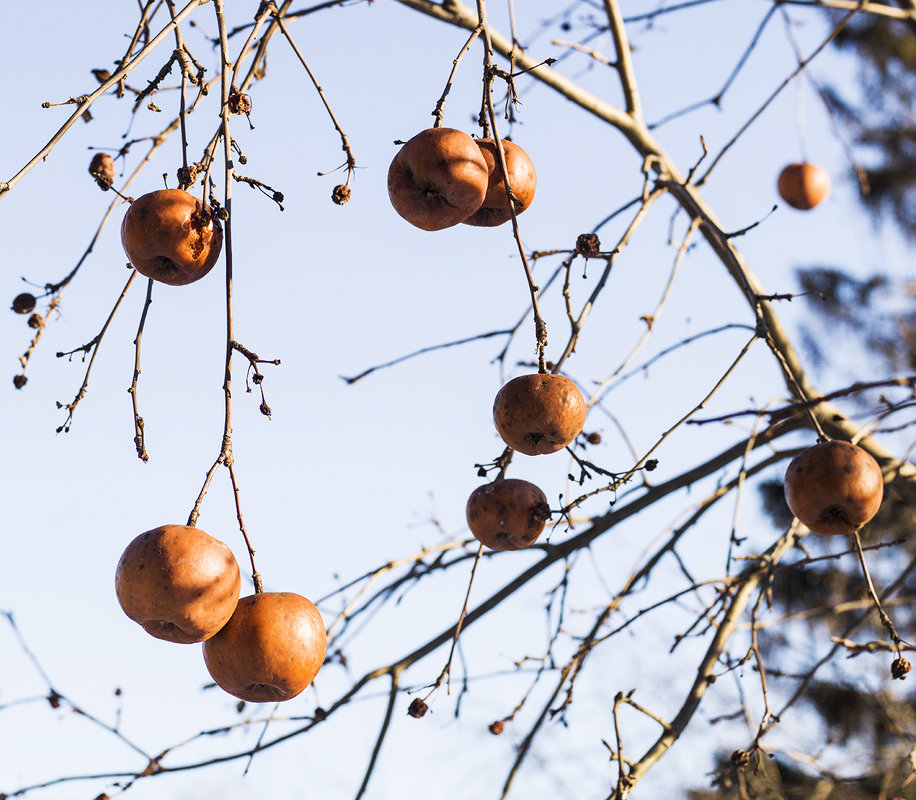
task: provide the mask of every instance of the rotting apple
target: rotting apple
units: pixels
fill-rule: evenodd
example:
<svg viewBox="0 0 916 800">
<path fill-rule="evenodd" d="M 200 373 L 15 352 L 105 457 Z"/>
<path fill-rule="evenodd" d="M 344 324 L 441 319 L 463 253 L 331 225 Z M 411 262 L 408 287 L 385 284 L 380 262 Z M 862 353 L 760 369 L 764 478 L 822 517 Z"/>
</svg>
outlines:
<svg viewBox="0 0 916 800">
<path fill-rule="evenodd" d="M 466 506 L 466 518 L 470 529 L 475 538 L 486 546 L 496 551 L 524 549 L 534 543 L 541 534 L 550 515 L 550 509 L 545 495 L 539 487 L 525 480 L 508 478 L 496 480 L 478 487 L 471 493 Z"/>
<path fill-rule="evenodd" d="M 124 550 L 116 569 L 115 586 L 118 600 L 126 615 L 139 624 L 154 637 L 177 643 L 192 643 L 204 641 L 218 632 L 233 614 L 239 598 L 241 585 L 240 571 L 233 553 L 225 543 L 194 527 L 170 524 L 141 533 Z"/>
<path fill-rule="evenodd" d="M 815 534 L 853 534 L 874 517 L 880 507 L 883 497 L 884 482 L 881 468 L 872 456 L 861 447 L 845 441 L 833 440 L 817 444 L 797 455 L 789 465 L 785 475 L 784 486 L 786 500 L 793 514 Z"/>
<path fill-rule="evenodd" d="M 506 383 L 496 396 L 493 408 L 494 423 L 500 436 L 507 445 L 527 456 L 552 453 L 568 446 L 582 430 L 586 419 L 587 407 L 582 394 L 571 380 L 562 375 L 537 373 L 519 376 Z"/>
<path fill-rule="evenodd" d="M 313 680 L 323 664 L 327 643 L 325 627 L 320 612 L 308 599 L 291 592 L 262 592 L 241 598 L 232 617 L 218 634 L 204 642 L 203 655 L 207 669 L 216 683 L 229 694 L 249 702 L 276 702 L 291 699 L 304 690 Z"/>
<path fill-rule="evenodd" d="M 497 145 L 493 138 L 477 139 L 477 144 L 486 160 L 489 173 L 487 193 L 481 207 L 463 222 L 470 225 L 488 227 L 500 226 L 512 218 L 505 183 L 498 161 Z M 529 207 L 534 198 L 537 180 L 533 164 L 527 153 L 519 146 L 509 140 L 502 140 L 510 187 L 517 201 L 515 208 L 516 215 L 521 213 Z"/>
<path fill-rule="evenodd" d="M 201 279 L 211 270 L 219 258 L 223 235 L 221 225 L 211 210 L 192 195 L 181 189 L 162 189 L 145 194 L 132 202 L 123 219 L 121 229 L 122 244 L 131 263 L 140 274 L 166 284 L 174 286 L 186 285 Z"/>
<path fill-rule="evenodd" d="M 391 162 L 387 181 L 390 200 L 397 213 L 413 225 L 427 231 L 435 231 L 456 225 L 466 219 L 480 208 L 487 193 L 489 174 L 484 156 L 474 139 L 464 132 L 449 128 L 431 128 L 420 132 L 404 144 Z"/>
<path fill-rule="evenodd" d="M 831 186 L 829 174 L 822 168 L 809 162 L 788 164 L 781 172 L 777 181 L 777 190 L 781 198 L 792 207 L 799 210 L 810 210 L 819 204 L 828 196 Z"/>
</svg>

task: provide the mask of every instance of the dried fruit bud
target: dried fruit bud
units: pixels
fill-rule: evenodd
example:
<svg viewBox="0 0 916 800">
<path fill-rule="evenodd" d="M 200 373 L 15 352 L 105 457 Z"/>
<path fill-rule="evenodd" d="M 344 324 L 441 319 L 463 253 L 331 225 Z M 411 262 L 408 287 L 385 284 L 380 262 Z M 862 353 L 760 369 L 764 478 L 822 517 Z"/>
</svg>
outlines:
<svg viewBox="0 0 916 800">
<path fill-rule="evenodd" d="M 317 721 L 322 721 L 326 719 L 328 715 L 328 712 L 320 706 L 315 708 L 314 713 L 314 719 Z"/>
<path fill-rule="evenodd" d="M 597 432 L 593 432 L 588 434 L 586 438 L 588 443 L 594 445 L 600 444 L 602 440 L 601 434 Z"/>
<path fill-rule="evenodd" d="M 646 471 L 653 471 L 657 468 L 658 464 L 658 459 L 650 459 L 645 463 L 644 467 Z"/>
<path fill-rule="evenodd" d="M 111 156 L 106 153 L 99 153 L 95 154 L 91 160 L 89 167 L 89 172 L 103 191 L 106 191 L 111 188 L 115 174 L 115 169 L 114 162 Z"/>
<path fill-rule="evenodd" d="M 177 169 L 177 178 L 179 183 L 179 187 L 186 190 L 196 182 L 198 172 L 196 165 L 192 165 L 186 166 L 188 167 L 183 166 Z"/>
<path fill-rule="evenodd" d="M 340 184 L 334 187 L 332 194 L 332 199 L 335 204 L 342 205 L 348 202 L 351 197 L 351 191 L 348 186 Z"/>
<path fill-rule="evenodd" d="M 27 325 L 31 328 L 36 329 L 40 328 L 42 324 L 42 320 L 40 314 L 34 313 L 29 317 Z"/>
<path fill-rule="evenodd" d="M 13 377 L 13 382 L 14 386 L 18 389 L 22 389 L 26 384 L 28 379 L 24 374 L 20 374 Z"/>
<path fill-rule="evenodd" d="M 496 720 L 488 726 L 488 730 L 494 735 L 500 735 L 504 730 L 504 724 L 502 720 Z"/>
<path fill-rule="evenodd" d="M 428 706 L 421 698 L 415 698 L 411 703 L 408 709 L 408 714 L 415 718 L 421 718 L 428 712 Z"/>
<path fill-rule="evenodd" d="M 49 694 L 47 698 L 49 705 L 54 709 L 60 708 L 61 702 L 61 697 L 57 692 L 52 690 Z"/>
<path fill-rule="evenodd" d="M 110 71 L 103 69 L 93 69 L 91 71 L 100 84 L 104 83 L 110 79 L 111 75 Z"/>
<path fill-rule="evenodd" d="M 910 663 L 903 657 L 898 657 L 892 662 L 891 669 L 891 674 L 893 679 L 898 679 L 903 680 L 908 672 L 909 673 L 911 669 Z"/>
<path fill-rule="evenodd" d="M 14 298 L 11 307 L 14 312 L 20 314 L 25 314 L 30 313 L 34 310 L 36 303 L 36 297 L 30 293 L 21 293 Z"/>
<path fill-rule="evenodd" d="M 231 114 L 249 114 L 252 109 L 252 102 L 247 94 L 236 91 L 230 94 L 228 100 L 228 107 Z"/>
<path fill-rule="evenodd" d="M 743 750 L 735 750 L 731 756 L 731 760 L 734 765 L 739 768 L 748 766 L 750 764 L 751 756 L 750 752 Z"/>
<path fill-rule="evenodd" d="M 577 254 L 587 257 L 597 256 L 600 252 L 600 242 L 598 236 L 593 233 L 585 233 L 577 237 L 575 250 Z"/>
</svg>

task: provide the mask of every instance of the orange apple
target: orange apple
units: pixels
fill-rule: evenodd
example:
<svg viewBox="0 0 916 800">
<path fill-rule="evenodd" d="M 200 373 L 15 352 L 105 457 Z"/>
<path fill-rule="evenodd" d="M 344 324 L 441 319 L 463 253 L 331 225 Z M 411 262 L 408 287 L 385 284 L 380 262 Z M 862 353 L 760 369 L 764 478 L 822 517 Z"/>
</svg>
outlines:
<svg viewBox="0 0 916 800">
<path fill-rule="evenodd" d="M 220 223 L 207 207 L 186 191 L 179 189 L 164 189 L 145 194 L 131 203 L 122 221 L 121 232 L 122 245 L 131 263 L 140 274 L 171 286 L 186 285 L 201 279 L 211 270 L 219 258 L 223 235 Z"/>
<path fill-rule="evenodd" d="M 204 642 L 203 653 L 206 666 L 214 681 L 229 694 L 249 702 L 273 702 L 291 699 L 303 691 L 313 680 L 323 664 L 327 642 L 325 628 L 319 610 L 307 599 L 292 592 L 262 592 L 242 598 L 230 620 L 218 634 Z"/>
<path fill-rule="evenodd" d="M 475 538 L 493 550 L 518 550 L 529 546 L 537 540 L 550 516 L 550 510 L 546 497 L 540 488 L 528 481 L 511 479 L 502 479 L 477 487 L 469 497 L 466 507 L 466 516 L 469 527 Z"/>
<path fill-rule="evenodd" d="M 498 155 L 495 139 L 478 139 L 477 143 L 487 163 L 489 174 L 487 193 L 481 207 L 464 221 L 465 224 L 490 227 L 501 225 L 511 219 L 511 215 L 505 183 L 498 162 Z M 527 153 L 512 141 L 502 140 L 510 186 L 517 201 L 515 212 L 519 214 L 529 207 L 534 198 L 537 180 L 534 167 Z"/>
<path fill-rule="evenodd" d="M 792 207 L 799 210 L 810 210 L 823 201 L 829 194 L 831 185 L 829 175 L 822 167 L 806 162 L 787 165 L 780 173 L 777 183 L 777 189 L 781 198 Z"/>
<path fill-rule="evenodd" d="M 512 448 L 527 455 L 536 455 L 556 452 L 571 443 L 582 430 L 586 419 L 587 410 L 584 398 L 573 382 L 564 376 L 555 374 L 527 374 L 513 379 L 504 385 L 495 398 L 493 410 L 494 423 L 503 441 Z"/>
<path fill-rule="evenodd" d="M 165 525 L 140 534 L 124 550 L 116 569 L 115 586 L 118 600 L 126 615 L 155 637 L 176 643 L 193 643 L 206 640 L 218 632 L 233 614 L 240 594 L 240 571 L 233 553 L 226 544 L 199 529 L 183 525 Z"/>
<path fill-rule="evenodd" d="M 881 468 L 867 451 L 849 442 L 834 440 L 817 444 L 796 456 L 789 465 L 784 480 L 785 498 L 794 515 L 815 534 L 853 534 L 874 517 L 880 507 L 883 497 L 884 482 Z"/>
<path fill-rule="evenodd" d="M 427 231 L 440 230 L 460 223 L 480 208 L 486 195 L 489 177 L 486 161 L 475 141 L 467 133 L 449 128 L 431 128 L 421 132 L 404 144 L 391 163 L 388 174 L 388 187 L 390 200 L 397 213 L 413 225 Z"/>
</svg>

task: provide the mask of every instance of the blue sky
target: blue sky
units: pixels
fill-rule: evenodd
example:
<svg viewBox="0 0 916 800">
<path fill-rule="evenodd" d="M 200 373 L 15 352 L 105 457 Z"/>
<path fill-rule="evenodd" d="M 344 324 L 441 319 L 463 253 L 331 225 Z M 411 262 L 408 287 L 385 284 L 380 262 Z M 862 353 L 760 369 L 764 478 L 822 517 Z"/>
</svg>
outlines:
<svg viewBox="0 0 916 800">
<path fill-rule="evenodd" d="M 271 420 L 258 413 L 260 396 L 244 393 L 244 361 L 235 360 L 234 447 L 244 516 L 267 587 L 324 599 L 342 583 L 393 559 L 467 535 L 463 503 L 480 480 L 474 467 L 502 452 L 489 413 L 496 390 L 534 356 L 529 322 L 512 343 L 504 375 L 493 361 L 504 341 L 493 338 L 419 357 L 349 385 L 339 378 L 420 348 L 512 326 L 527 306 L 527 291 L 510 230 L 459 227 L 432 234 L 412 228 L 389 207 L 384 177 L 397 145 L 425 127 L 465 35 L 393 3 L 382 0 L 317 14 L 290 26 L 352 143 L 358 165 L 348 206 L 330 203 L 341 146 L 304 72 L 280 37 L 272 43 L 267 78 L 252 89 L 254 129 L 236 117 L 233 132 L 249 163 L 238 169 L 284 192 L 284 211 L 246 185 L 233 185 L 236 335 L 244 346 L 282 365 L 263 367 Z M 123 616 L 115 600 L 112 574 L 123 547 L 141 531 L 186 518 L 221 444 L 224 319 L 221 268 L 191 287 L 156 287 L 144 334 L 139 395 L 151 461 L 136 459 L 129 395 L 143 283 L 133 289 L 108 331 L 69 433 L 54 433 L 85 372 L 80 357 L 55 359 L 95 336 L 127 278 L 116 209 L 33 356 L 26 389 L 0 388 L 0 437 L 7 454 L 0 471 L 8 517 L 0 599 L 57 689 L 152 752 L 239 719 L 232 698 L 210 689 L 199 649 L 155 641 Z M 720 162 L 704 192 L 729 231 L 767 219 L 739 243 L 768 292 L 793 291 L 795 266 L 819 263 L 904 275 L 904 245 L 890 230 L 875 228 L 859 208 L 841 147 L 811 87 L 788 87 Z M 521 722 L 496 739 L 485 728 L 523 696 L 531 675 L 513 673 L 516 660 L 545 650 L 545 595 L 562 577 L 553 572 L 465 633 L 461 658 L 476 679 L 455 720 L 456 691 L 437 694 L 428 719 L 408 719 L 402 699 L 368 797 L 493 796 L 526 726 Z M 537 165 L 539 193 L 518 224 L 528 250 L 562 249 L 642 189 L 639 159 L 619 134 L 544 89 L 522 81 L 518 123 L 510 132 Z M 72 109 L 40 107 L 96 88 L 90 69 L 111 66 L 132 30 L 134 7 L 107 2 L 90 17 L 79 4 L 55 3 L 50 27 L 26 4 L 7 4 L 0 13 L 3 30 L 20 32 L 0 54 L 8 80 L 0 126 L 0 179 L 8 179 L 47 141 Z M 107 95 L 0 204 L 6 295 L 62 278 L 83 254 L 110 200 L 87 176 L 90 148 L 119 148 L 129 120 L 127 104 Z M 600 739 L 611 736 L 610 698 L 629 689 L 666 713 L 673 707 L 672 676 L 688 677 L 697 642 L 646 668 L 647 654 L 664 652 L 698 607 L 686 601 L 659 624 L 639 627 L 591 666 L 606 679 L 583 683 L 566 729 L 553 725 L 520 777 L 519 795 L 601 797 L 610 784 Z M 354 795 L 381 721 L 387 685 L 381 682 L 319 730 L 258 756 L 243 781 L 244 762 L 138 783 L 130 796 L 347 797 Z M 646 117 L 653 120 L 718 92 L 768 5 L 723 1 L 630 29 Z M 733 330 L 703 341 L 620 386 L 585 425 L 605 439 L 590 455 L 608 470 L 623 471 L 634 462 L 617 424 L 640 454 L 708 391 L 746 342 L 746 330 Z M 685 222 L 663 198 L 618 260 L 567 370 L 586 389 L 615 370 L 639 338 L 668 278 Z M 38 701 L 0 709 L 0 726 L 20 732 L 0 756 L 0 792 L 63 774 L 141 768 L 138 756 L 97 726 Z M 347 649 L 348 666 L 327 665 L 312 689 L 277 714 L 304 715 L 331 701 L 356 677 L 417 645 L 456 619 L 469 573 L 463 565 L 380 612 Z M 782 22 L 773 21 L 718 109 L 709 104 L 658 129 L 655 134 L 685 172 L 700 157 L 700 136 L 714 155 L 795 67 Z M 722 266 L 699 241 L 680 266 L 663 313 L 634 367 L 682 338 L 722 324 L 753 322 Z M 582 555 L 568 622 L 578 631 L 653 540 L 699 498 L 682 493 Z M 777 171 L 804 153 L 801 145 L 836 177 L 832 196 L 810 215 L 773 207 Z M 769 402 L 786 392 L 760 343 L 704 412 L 707 416 Z M 659 450 L 659 480 L 735 441 L 735 426 L 685 427 Z M 0 705 L 44 694 L 47 686 L 0 618 Z M 198 526 L 231 544 L 246 572 L 227 473 L 219 471 L 205 500 Z M 733 502 L 697 529 L 685 555 L 698 570 L 722 571 Z M 479 46 L 463 62 L 446 110 L 446 125 L 471 131 L 479 100 Z M 703 785 L 717 731 L 698 718 L 700 751 L 684 740 L 666 757 L 692 785 Z M 568 487 L 569 460 L 515 458 L 510 475 L 538 482 L 554 503 Z M 555 6 L 537 1 L 516 7 L 519 35 L 540 58 L 570 54 L 536 30 Z M 614 72 L 574 53 L 556 67 L 613 103 L 620 100 Z M 471 605 L 537 558 L 523 552 L 481 563 Z M 31 335 L 22 316 L 0 314 L 0 340 L 9 379 Z M 178 94 L 165 91 L 131 123 L 130 137 L 155 134 L 173 117 Z M 196 56 L 216 75 L 219 55 L 200 40 L 216 31 L 210 4 L 184 32 Z M 130 191 L 158 189 L 181 160 L 175 136 Z M 562 299 L 554 288 L 542 300 L 553 355 L 568 336 Z M 213 738 L 182 750 L 174 762 L 250 746 L 260 729 L 249 735 Z M 219 122 L 213 101 L 189 120 L 190 153 L 195 159 Z M 750 495 L 739 512 L 751 549 L 773 538 Z M 808 53 L 827 32 L 821 18 L 798 9 L 796 35 Z M 408 673 L 406 686 L 435 681 L 447 655 L 442 648 Z M 829 54 L 812 67 L 821 80 L 852 81 L 850 66 Z M 36 791 L 40 798 L 94 797 L 105 783 Z M 165 61 L 168 45 L 128 80 L 141 87 Z M 665 790 L 667 763 L 639 785 L 636 797 Z M 630 218 L 625 214 L 601 230 L 602 244 L 615 243 Z M 579 303 L 594 284 L 600 263 L 573 284 Z M 781 308 L 791 330 L 807 313 L 799 300 Z M 710 701 L 710 709 L 734 708 L 734 686 Z M 654 730 L 633 719 L 633 749 Z M 320 606 L 329 625 L 341 603 L 337 596 Z M 660 586 L 634 599 L 630 614 L 666 588 Z M 556 257 L 536 264 L 536 280 L 558 265 Z M 506 9 L 492 6 L 491 21 L 504 28 Z M 41 27 L 41 55 L 25 33 Z M 645 10 L 645 3 L 623 2 L 624 15 Z M 138 143 L 126 158 L 131 169 L 144 150 Z M 572 16 L 575 36 L 588 5 Z M 602 513 L 601 497 L 581 513 Z M 611 56 L 606 40 L 590 44 Z"/>
</svg>

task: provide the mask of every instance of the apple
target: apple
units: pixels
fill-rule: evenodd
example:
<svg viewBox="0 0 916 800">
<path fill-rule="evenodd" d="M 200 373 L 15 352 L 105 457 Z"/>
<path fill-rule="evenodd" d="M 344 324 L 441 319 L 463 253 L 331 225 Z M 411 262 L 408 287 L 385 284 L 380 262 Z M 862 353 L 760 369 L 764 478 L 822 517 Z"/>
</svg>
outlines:
<svg viewBox="0 0 916 800">
<path fill-rule="evenodd" d="M 206 666 L 214 681 L 229 694 L 249 702 L 273 702 L 289 700 L 304 690 L 313 680 L 323 664 L 327 643 L 325 627 L 320 612 L 308 599 L 291 592 L 262 592 L 242 598 L 230 620 L 218 634 L 203 643 L 203 654 Z"/>
<path fill-rule="evenodd" d="M 848 442 L 833 440 L 817 444 L 796 456 L 789 465 L 785 475 L 784 486 L 786 500 L 794 515 L 815 534 L 853 534 L 874 517 L 880 507 L 883 497 L 884 481 L 881 469 L 873 457 L 863 449 Z"/>
<path fill-rule="evenodd" d="M 830 178 L 827 172 L 819 166 L 806 162 L 790 164 L 783 169 L 778 177 L 777 188 L 780 197 L 793 208 L 801 210 L 810 210 L 823 201 L 829 194 L 831 185 Z"/>
<path fill-rule="evenodd" d="M 572 442 L 582 430 L 586 419 L 587 408 L 582 394 L 571 380 L 559 374 L 529 374 L 514 378 L 504 385 L 495 398 L 493 409 L 494 424 L 503 441 L 512 448 L 527 455 L 549 454 L 562 449 Z"/>
<path fill-rule="evenodd" d="M 162 189 L 143 195 L 131 203 L 122 221 L 121 232 L 122 245 L 131 263 L 140 274 L 171 286 L 186 285 L 201 279 L 212 269 L 219 257 L 223 237 L 221 225 L 211 211 L 196 198 L 182 189 Z"/>
<path fill-rule="evenodd" d="M 241 583 L 239 567 L 233 553 L 225 543 L 194 527 L 173 524 L 158 527 L 140 534 L 124 550 L 116 569 L 115 586 L 118 600 L 126 615 L 139 624 L 154 637 L 177 643 L 192 643 L 204 641 L 216 634 L 231 617 L 238 601 Z"/>
<path fill-rule="evenodd" d="M 21 293 L 14 298 L 11 305 L 11 309 L 18 314 L 29 314 L 34 310 L 37 301 L 35 296 L 30 293 Z"/>
<path fill-rule="evenodd" d="M 523 479 L 502 479 L 477 487 L 467 501 L 466 516 L 469 527 L 475 538 L 488 547 L 496 551 L 524 549 L 534 543 L 544 529 L 546 521 L 551 516 L 546 496 L 539 487 Z"/>
<path fill-rule="evenodd" d="M 111 188 L 115 174 L 115 166 L 112 157 L 106 153 L 99 152 L 95 154 L 91 160 L 88 172 L 94 177 L 98 185 L 104 190 Z"/>
<path fill-rule="evenodd" d="M 388 173 L 388 188 L 390 200 L 397 213 L 413 225 L 427 231 L 441 230 L 464 221 L 481 207 L 487 192 L 489 173 L 484 156 L 474 140 L 464 132 L 449 128 L 431 128 L 420 132 L 403 145 L 392 161 Z"/>
<path fill-rule="evenodd" d="M 498 154 L 495 139 L 477 139 L 477 144 L 486 160 L 489 173 L 487 193 L 481 207 L 463 222 L 470 225 L 490 227 L 501 225 L 511 219 L 511 214 L 504 180 L 498 161 Z M 519 146 L 508 140 L 502 140 L 510 186 L 518 203 L 515 208 L 516 214 L 520 214 L 529 207 L 534 197 L 537 181 L 534 167 L 527 153 Z"/>
</svg>

